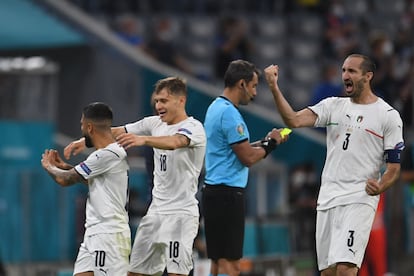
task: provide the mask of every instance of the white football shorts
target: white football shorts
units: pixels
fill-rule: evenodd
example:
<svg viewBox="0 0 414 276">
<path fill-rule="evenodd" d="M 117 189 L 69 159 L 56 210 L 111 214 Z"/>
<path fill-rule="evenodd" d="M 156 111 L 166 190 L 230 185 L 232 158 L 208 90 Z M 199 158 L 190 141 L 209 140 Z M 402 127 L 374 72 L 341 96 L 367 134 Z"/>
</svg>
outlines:
<svg viewBox="0 0 414 276">
<path fill-rule="evenodd" d="M 317 210 L 316 235 L 316 247 L 318 263 L 318 267 L 320 271 L 341 262 L 352 263 L 360 268 L 368 241 L 375 214 L 375 210 L 370 206 L 366 204 L 352 204 L 348 205 L 338 206 L 325 210 Z"/>
<path fill-rule="evenodd" d="M 198 232 L 199 222 L 199 218 L 194 216 L 186 215 L 146 215 L 141 220 L 137 230 L 130 260 L 130 271 L 136 273 L 151 275 L 161 275 L 166 268 L 168 273 L 183 274 L 187 276 L 193 267 L 192 253 L 194 240 Z"/>
<path fill-rule="evenodd" d="M 74 268 L 74 275 L 82 272 L 93 271 L 95 276 L 99 275 L 106 276 L 110 276 L 127 275 L 129 264 L 129 257 L 131 249 L 131 238 L 130 231 L 123 231 L 125 232 L 102 234 L 97 234 L 89 236 L 85 236 L 84 240 L 80 246 L 76 262 Z"/>
</svg>

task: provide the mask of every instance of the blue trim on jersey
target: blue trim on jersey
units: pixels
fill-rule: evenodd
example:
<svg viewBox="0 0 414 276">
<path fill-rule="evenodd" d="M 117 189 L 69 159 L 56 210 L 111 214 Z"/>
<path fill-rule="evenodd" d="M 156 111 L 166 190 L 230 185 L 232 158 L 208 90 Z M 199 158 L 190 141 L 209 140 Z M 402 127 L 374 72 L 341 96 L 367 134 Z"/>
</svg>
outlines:
<svg viewBox="0 0 414 276">
<path fill-rule="evenodd" d="M 204 124 L 207 140 L 205 163 L 206 169 L 205 183 L 213 185 L 216 184 L 223 184 L 228 186 L 245 188 L 247 184 L 249 168 L 242 164 L 232 149 L 230 145 L 244 141 L 249 140 L 249 134 L 247 126 L 238 109 L 227 99 L 223 97 L 218 97 L 212 102 L 207 111 Z"/>
</svg>

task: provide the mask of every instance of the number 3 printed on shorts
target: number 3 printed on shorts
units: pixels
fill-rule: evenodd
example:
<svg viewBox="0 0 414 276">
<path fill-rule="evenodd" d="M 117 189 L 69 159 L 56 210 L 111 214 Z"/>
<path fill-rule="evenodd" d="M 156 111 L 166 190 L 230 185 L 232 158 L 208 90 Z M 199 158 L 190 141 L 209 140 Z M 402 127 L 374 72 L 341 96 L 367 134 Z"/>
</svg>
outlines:
<svg viewBox="0 0 414 276">
<path fill-rule="evenodd" d="M 351 230 L 347 231 L 349 232 L 349 235 L 347 243 L 348 247 L 352 247 L 354 243 L 354 232 L 356 231 Z"/>
</svg>

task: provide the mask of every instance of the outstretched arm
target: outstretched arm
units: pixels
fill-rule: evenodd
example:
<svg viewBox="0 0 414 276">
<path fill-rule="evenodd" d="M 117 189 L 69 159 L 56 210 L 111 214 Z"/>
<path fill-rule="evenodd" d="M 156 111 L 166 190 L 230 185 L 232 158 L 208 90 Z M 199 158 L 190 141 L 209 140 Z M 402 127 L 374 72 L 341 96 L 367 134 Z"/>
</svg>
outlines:
<svg viewBox="0 0 414 276">
<path fill-rule="evenodd" d="M 284 122 L 287 126 L 292 128 L 305 127 L 312 127 L 316 123 L 317 115 L 308 108 L 303 109 L 297 112 L 293 110 L 291 106 L 282 93 L 278 85 L 278 73 L 279 69 L 278 65 L 269 65 L 264 71 L 266 80 L 273 95 L 274 100 L 278 110 Z"/>
<path fill-rule="evenodd" d="M 177 134 L 170 136 L 141 136 L 130 133 L 126 133 L 119 135 L 116 139 L 119 144 L 126 149 L 136 146 L 142 146 L 144 145 L 159 149 L 172 150 L 179 148 L 186 147 L 190 144 L 190 139 L 184 135 Z"/>
<path fill-rule="evenodd" d="M 79 139 L 72 142 L 64 148 L 64 156 L 66 159 L 70 159 L 71 155 L 75 156 L 81 152 L 86 148 L 85 142 L 85 138 L 83 137 Z M 126 132 L 124 127 L 122 126 L 118 126 L 120 127 L 112 127 L 111 130 L 113 136 L 116 137 L 120 135 L 121 134 Z"/>
<path fill-rule="evenodd" d="M 41 163 L 43 167 L 54 180 L 57 183 L 62 186 L 69 186 L 79 182 L 88 183 L 85 179 L 76 172 L 74 168 L 67 164 L 63 166 L 59 162 L 61 159 L 56 150 L 46 150 L 42 155 Z"/>
</svg>

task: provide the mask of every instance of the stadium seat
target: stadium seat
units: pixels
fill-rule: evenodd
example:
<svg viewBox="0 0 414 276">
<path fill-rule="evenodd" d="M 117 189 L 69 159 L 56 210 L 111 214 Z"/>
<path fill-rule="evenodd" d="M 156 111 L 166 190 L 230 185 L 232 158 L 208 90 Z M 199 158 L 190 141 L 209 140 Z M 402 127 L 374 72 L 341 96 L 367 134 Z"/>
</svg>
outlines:
<svg viewBox="0 0 414 276">
<path fill-rule="evenodd" d="M 208 40 L 213 39 L 217 31 L 217 23 L 214 17 L 206 16 L 189 16 L 184 19 L 184 24 L 183 31 L 186 36 L 188 36 L 199 39 Z"/>
<path fill-rule="evenodd" d="M 285 18 L 282 16 L 258 16 L 253 19 L 253 27 L 254 35 L 259 38 L 276 39 L 282 39 L 286 32 L 287 26 Z"/>
</svg>

